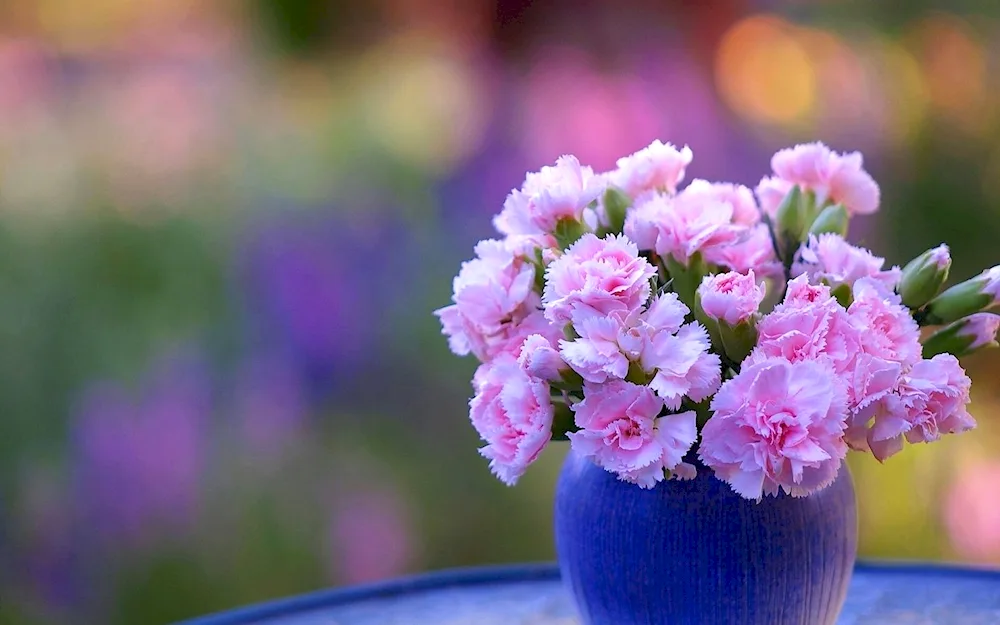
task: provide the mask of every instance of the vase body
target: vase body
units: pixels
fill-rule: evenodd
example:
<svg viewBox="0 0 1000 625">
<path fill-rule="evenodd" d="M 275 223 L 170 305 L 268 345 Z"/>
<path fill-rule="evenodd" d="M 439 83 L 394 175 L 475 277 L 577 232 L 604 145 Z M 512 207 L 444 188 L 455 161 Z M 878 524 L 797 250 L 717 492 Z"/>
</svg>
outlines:
<svg viewBox="0 0 1000 625">
<path fill-rule="evenodd" d="M 845 462 L 834 484 L 806 498 L 765 497 L 760 503 L 743 499 L 700 463 L 695 480 L 662 482 L 647 491 L 624 481 L 571 451 L 560 473 L 555 500 L 555 537 L 561 574 L 586 625 L 834 625 L 845 599 L 856 556 L 857 518 L 854 488 Z"/>
</svg>

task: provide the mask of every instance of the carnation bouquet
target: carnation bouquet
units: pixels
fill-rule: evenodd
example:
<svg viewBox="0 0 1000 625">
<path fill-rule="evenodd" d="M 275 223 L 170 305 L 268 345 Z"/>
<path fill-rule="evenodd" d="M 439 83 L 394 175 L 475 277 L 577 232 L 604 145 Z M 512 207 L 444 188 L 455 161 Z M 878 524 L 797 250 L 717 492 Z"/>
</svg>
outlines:
<svg viewBox="0 0 1000 625">
<path fill-rule="evenodd" d="M 742 185 L 695 180 L 680 188 L 693 152 L 658 142 L 617 162 L 617 169 L 600 175 L 568 155 L 526 177 L 522 187 L 511 192 L 494 222 L 499 238 L 481 241 L 454 281 L 453 303 L 436 311 L 453 352 L 478 358 L 469 417 L 485 444 L 480 451 L 499 480 L 513 485 L 551 440 L 568 440 L 574 452 L 642 489 L 710 470 L 742 497 L 753 500 L 782 492 L 806 497 L 833 482 L 849 449 L 872 453 L 881 462 L 911 444 L 929 442 L 976 426 L 968 411 L 970 381 L 957 358 L 995 342 L 1000 316 L 993 313 L 1000 298 L 1000 265 L 945 290 L 951 260 L 945 244 L 930 250 L 900 268 L 846 241 L 850 217 L 876 212 L 881 196 L 859 153 L 838 154 L 818 142 L 781 150 L 772 157 L 772 172 L 752 191 Z"/>
</svg>

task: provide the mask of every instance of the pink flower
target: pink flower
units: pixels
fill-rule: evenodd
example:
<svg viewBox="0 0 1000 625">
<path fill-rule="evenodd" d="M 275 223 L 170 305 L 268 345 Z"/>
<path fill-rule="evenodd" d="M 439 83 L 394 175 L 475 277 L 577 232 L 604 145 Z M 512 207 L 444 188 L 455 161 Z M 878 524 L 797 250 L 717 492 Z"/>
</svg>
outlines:
<svg viewBox="0 0 1000 625">
<path fill-rule="evenodd" d="M 804 275 L 790 281 L 784 302 L 757 323 L 758 344 L 745 363 L 749 365 L 776 356 L 793 362 L 820 360 L 827 362 L 847 387 L 847 406 L 852 413 L 863 408 L 892 391 L 901 372 L 919 351 L 916 328 L 907 312 L 890 300 L 896 296 L 883 291 L 880 285 L 868 278 L 859 281 L 857 286 L 862 300 L 848 312 L 831 296 L 829 287 L 822 285 L 810 285 Z M 868 287 L 878 287 L 878 293 L 872 293 Z M 853 445 L 853 435 L 848 435 Z"/>
<path fill-rule="evenodd" d="M 504 484 L 513 485 L 540 453 L 551 438 L 551 428 L 554 411 L 550 401 L 550 391 L 548 383 L 530 376 L 520 368 L 514 357 L 508 354 L 501 354 L 493 362 L 479 366 L 474 381 L 476 394 L 470 402 L 470 418 L 479 435 L 488 444 L 480 449 L 481 455 L 490 460 L 490 469 Z"/>
<path fill-rule="evenodd" d="M 855 358 L 860 349 L 860 336 L 852 324 L 847 312 L 830 294 L 830 289 L 823 285 L 809 285 L 804 275 L 789 281 L 784 302 L 757 323 L 758 343 L 745 364 L 751 364 L 776 357 L 783 358 L 793 363 L 823 358 L 828 360 L 836 373 L 844 377 L 852 370 Z"/>
<path fill-rule="evenodd" d="M 560 219 L 580 221 L 588 204 L 599 197 L 605 186 L 604 178 L 595 175 L 590 167 L 582 166 L 574 156 L 561 156 L 554 166 L 545 166 L 538 172 L 528 174 L 520 190 L 513 190 L 505 201 L 503 210 L 494 219 L 494 226 L 504 235 L 526 235 L 552 233 Z"/>
<path fill-rule="evenodd" d="M 831 295 L 829 286 L 821 284 L 817 285 L 809 283 L 806 276 L 801 275 L 788 282 L 783 304 L 786 309 L 800 309 L 814 304 L 824 306 L 831 305 L 836 302 Z"/>
<path fill-rule="evenodd" d="M 843 388 L 832 369 L 820 362 L 800 362 L 794 364 L 782 359 L 764 360 L 744 369 L 734 378 L 726 382 L 712 401 L 713 416 L 703 428 L 699 457 L 739 494 L 748 499 L 760 500 L 764 494 L 777 495 L 780 489 L 793 496 L 806 496 L 830 484 L 836 477 L 847 450 L 842 438 L 846 414 L 846 399 Z"/>
<path fill-rule="evenodd" d="M 884 359 L 906 365 L 912 364 L 921 359 L 921 350 L 919 329 L 909 312 L 900 302 L 899 296 L 888 289 L 881 283 L 872 278 L 863 278 L 854 283 L 854 301 L 848 310 L 851 321 L 863 337 L 860 346 L 863 352 Z"/>
<path fill-rule="evenodd" d="M 560 379 L 562 371 L 568 368 L 559 353 L 553 346 L 549 338 L 539 334 L 531 334 L 523 341 L 518 359 L 519 365 L 529 376 L 548 381 L 554 381 Z"/>
<path fill-rule="evenodd" d="M 621 320 L 613 316 L 608 317 L 586 317 L 574 326 L 581 337 L 571 341 L 560 341 L 560 352 L 563 358 L 586 382 L 600 383 L 612 379 L 625 379 L 629 366 L 629 358 L 624 354 L 618 340 L 624 337 L 628 330 Z"/>
<path fill-rule="evenodd" d="M 899 281 L 901 272 L 898 267 L 883 271 L 884 259 L 873 255 L 869 250 L 851 245 L 838 235 L 829 233 L 818 236 L 811 236 L 807 244 L 801 247 L 793 269 L 793 276 L 807 272 L 812 282 L 824 281 L 834 287 L 840 284 L 846 284 L 852 287 L 857 280 L 865 277 L 874 278 L 891 290 L 895 288 Z"/>
<path fill-rule="evenodd" d="M 708 262 L 725 267 L 733 271 L 745 273 L 752 269 L 759 278 L 783 279 L 783 268 L 775 253 L 774 246 L 768 227 L 764 224 L 759 224 L 751 227 L 740 229 L 734 242 L 729 245 L 714 247 L 706 251 L 705 257 Z"/>
<path fill-rule="evenodd" d="M 732 224 L 733 206 L 726 202 L 699 198 L 697 193 L 688 194 L 686 189 L 673 198 L 662 194 L 653 194 L 640 199 L 628 215 L 624 227 L 624 233 L 642 250 L 655 250 L 657 254 L 671 256 L 679 263 L 686 264 L 691 256 L 700 251 L 707 256 L 713 254 L 719 248 L 733 244 L 740 236 L 740 228 Z"/>
<path fill-rule="evenodd" d="M 573 340 L 560 340 L 560 351 L 563 358 L 585 381 L 596 383 L 604 382 L 609 379 L 625 379 L 632 361 L 641 363 L 644 357 L 650 357 L 654 342 L 658 345 L 664 342 L 663 337 L 674 334 L 682 327 L 688 308 L 678 300 L 676 294 L 670 293 L 655 297 L 645 311 L 635 311 L 625 318 L 615 314 L 604 317 L 587 316 L 581 319 L 574 318 L 574 326 L 580 337 Z M 655 369 L 649 368 L 648 373 L 655 373 Z"/>
<path fill-rule="evenodd" d="M 746 274 L 732 272 L 710 275 L 704 278 L 698 290 L 702 309 L 708 317 L 735 326 L 750 319 L 757 312 L 765 294 L 764 289 L 758 284 L 752 269 Z"/>
<path fill-rule="evenodd" d="M 623 236 L 609 235 L 602 240 L 589 232 L 568 248 L 564 254 L 548 266 L 543 299 L 546 317 L 556 323 L 562 324 L 588 315 L 605 316 L 614 312 L 626 315 L 645 304 L 650 294 L 649 280 L 657 271 L 645 258 L 639 256 L 636 245 Z"/>
<path fill-rule="evenodd" d="M 560 352 L 564 360 L 587 382 L 600 383 L 626 377 L 633 363 L 650 379 L 649 385 L 662 399 L 667 408 L 675 411 L 686 396 L 697 402 L 705 399 L 715 392 L 721 382 L 721 364 L 719 356 L 709 352 L 710 344 L 707 332 L 699 323 L 682 324 L 689 310 L 677 298 L 676 294 L 670 293 L 656 297 L 645 311 L 635 311 L 625 318 L 617 314 L 601 317 L 574 318 L 574 325 L 581 337 L 570 341 L 560 341 Z"/>
<path fill-rule="evenodd" d="M 486 239 L 475 246 L 477 258 L 464 263 L 453 283 L 453 304 L 435 311 L 442 323 L 443 333 L 449 337 L 449 346 L 456 355 L 465 355 L 471 353 L 484 362 L 506 349 L 512 324 L 520 323 L 537 308 L 539 297 L 533 290 L 535 266 L 513 253 L 501 242 Z"/>
<path fill-rule="evenodd" d="M 842 204 L 850 214 L 870 214 L 878 209 L 880 198 L 878 185 L 863 168 L 863 158 L 860 153 L 838 154 L 819 142 L 781 150 L 772 157 L 772 169 L 777 176 L 769 178 L 765 177 L 757 187 L 757 196 L 764 211 L 771 215 L 775 214 L 779 205 L 793 186 L 797 185 L 816 194 L 817 205 L 822 206 L 828 202 Z"/>
<path fill-rule="evenodd" d="M 695 179 L 690 182 L 683 192 L 687 199 L 694 202 L 713 203 L 719 202 L 732 206 L 732 222 L 744 226 L 751 226 L 760 222 L 760 211 L 752 191 L 748 188 L 742 185 L 727 183 L 713 183 L 700 179 Z"/>
<path fill-rule="evenodd" d="M 937 441 L 943 434 L 959 433 L 974 428 L 976 423 L 967 410 L 971 382 L 955 357 L 949 354 L 940 354 L 931 359 L 918 361 L 902 378 L 896 391 L 880 399 L 855 420 L 854 428 L 864 428 L 867 420 L 873 418 L 875 422 L 867 433 L 868 444 L 876 458 L 882 461 L 902 450 L 904 437 L 910 443 Z"/>
<path fill-rule="evenodd" d="M 679 150 L 671 144 L 663 144 L 660 140 L 656 140 L 647 147 L 627 157 L 617 160 L 617 170 L 609 173 L 610 182 L 622 189 L 628 194 L 635 197 L 646 192 L 658 190 L 673 194 L 678 184 L 683 180 L 686 168 L 693 159 L 692 151 L 686 146 Z"/>
<path fill-rule="evenodd" d="M 645 372 L 654 374 L 649 386 L 661 397 L 668 409 L 677 410 L 685 396 L 696 402 L 706 399 L 719 388 L 721 381 L 721 361 L 718 355 L 710 352 L 710 341 L 706 330 L 699 323 L 693 322 L 683 326 L 674 334 L 667 332 L 659 332 L 652 335 L 647 346 L 641 354 L 640 363 Z"/>
<path fill-rule="evenodd" d="M 568 434 L 574 451 L 593 460 L 596 464 L 618 475 L 620 479 L 637 484 L 643 488 L 651 488 L 665 477 L 665 472 L 678 468 L 697 436 L 695 412 L 659 416 L 664 404 L 649 388 L 618 380 L 603 384 L 596 385 L 588 384 L 584 387 L 585 399 L 573 406 L 576 424 L 581 430 Z M 681 472 L 690 475 L 686 466 Z"/>
</svg>

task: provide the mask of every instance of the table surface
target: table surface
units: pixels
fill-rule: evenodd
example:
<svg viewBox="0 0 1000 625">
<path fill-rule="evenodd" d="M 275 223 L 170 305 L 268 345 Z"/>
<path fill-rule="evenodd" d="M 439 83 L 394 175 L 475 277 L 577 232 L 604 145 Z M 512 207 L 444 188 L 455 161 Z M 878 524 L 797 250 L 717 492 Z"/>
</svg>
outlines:
<svg viewBox="0 0 1000 625">
<path fill-rule="evenodd" d="M 561 585 L 558 570 L 554 564 L 448 570 L 371 585 L 323 591 L 187 621 L 183 625 L 578 625 L 570 597 Z M 839 622 L 844 625 L 1000 625 L 1000 572 L 919 564 L 857 564 L 845 607 Z"/>
</svg>

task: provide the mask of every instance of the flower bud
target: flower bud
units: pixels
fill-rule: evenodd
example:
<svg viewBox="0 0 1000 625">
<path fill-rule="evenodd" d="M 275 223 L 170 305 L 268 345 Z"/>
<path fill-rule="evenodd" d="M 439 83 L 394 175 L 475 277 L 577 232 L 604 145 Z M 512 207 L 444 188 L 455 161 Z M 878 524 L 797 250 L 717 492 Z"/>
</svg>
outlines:
<svg viewBox="0 0 1000 625">
<path fill-rule="evenodd" d="M 696 304 L 696 316 L 702 319 L 714 341 L 718 342 L 728 358 L 734 362 L 741 362 L 749 353 L 756 343 L 756 320 L 760 306 L 765 294 L 764 288 L 758 284 L 752 270 L 745 274 L 734 272 L 706 276 L 698 288 Z"/>
<path fill-rule="evenodd" d="M 674 290 L 681 302 L 685 304 L 689 309 L 693 309 L 697 290 L 702 280 L 708 273 L 709 269 L 701 253 L 696 251 L 688 260 L 686 265 L 679 262 L 671 256 L 667 256 L 663 259 L 669 275 Z"/>
<path fill-rule="evenodd" d="M 789 192 L 778 207 L 775 216 L 778 233 L 784 238 L 799 240 L 805 227 L 804 201 L 805 197 L 800 187 L 796 185 Z"/>
<path fill-rule="evenodd" d="M 995 266 L 970 279 L 949 288 L 932 300 L 927 307 L 926 322 L 932 324 L 939 324 L 948 323 L 995 306 L 1000 298 L 1000 266 Z"/>
<path fill-rule="evenodd" d="M 603 198 L 603 204 L 605 215 L 607 222 L 607 228 L 609 232 L 618 233 L 622 232 L 624 226 L 626 211 L 631 203 L 631 198 L 618 188 L 610 185 L 605 191 Z"/>
<path fill-rule="evenodd" d="M 849 216 L 847 210 L 841 204 L 837 204 L 828 206 L 822 210 L 810 227 L 809 234 L 816 235 L 827 233 L 839 234 L 842 237 L 846 237 L 848 231 L 849 221 Z"/>
<path fill-rule="evenodd" d="M 532 377 L 551 382 L 559 380 L 563 371 L 570 369 L 559 353 L 552 345 L 548 339 L 538 334 L 534 334 L 527 337 L 522 344 L 521 351 L 518 361 L 522 369 Z"/>
<path fill-rule="evenodd" d="M 974 314 L 959 320 L 939 330 L 925 340 L 923 344 L 923 358 L 929 358 L 942 353 L 949 353 L 959 357 L 966 355 L 985 347 L 994 347 L 998 345 L 997 338 L 997 333 L 1000 328 L 1000 315 L 985 312 Z"/>
<path fill-rule="evenodd" d="M 902 299 L 903 304 L 914 310 L 923 306 L 938 294 L 948 277 L 951 264 L 951 259 L 948 246 L 943 244 L 925 252 L 909 262 L 902 271 L 898 292 Z"/>
<path fill-rule="evenodd" d="M 723 273 L 707 276 L 703 279 L 698 289 L 702 309 L 709 318 L 734 326 L 752 320 L 758 310 L 764 295 L 764 290 L 757 282 L 754 274 L 751 269 L 747 274 L 732 272 Z"/>
</svg>

